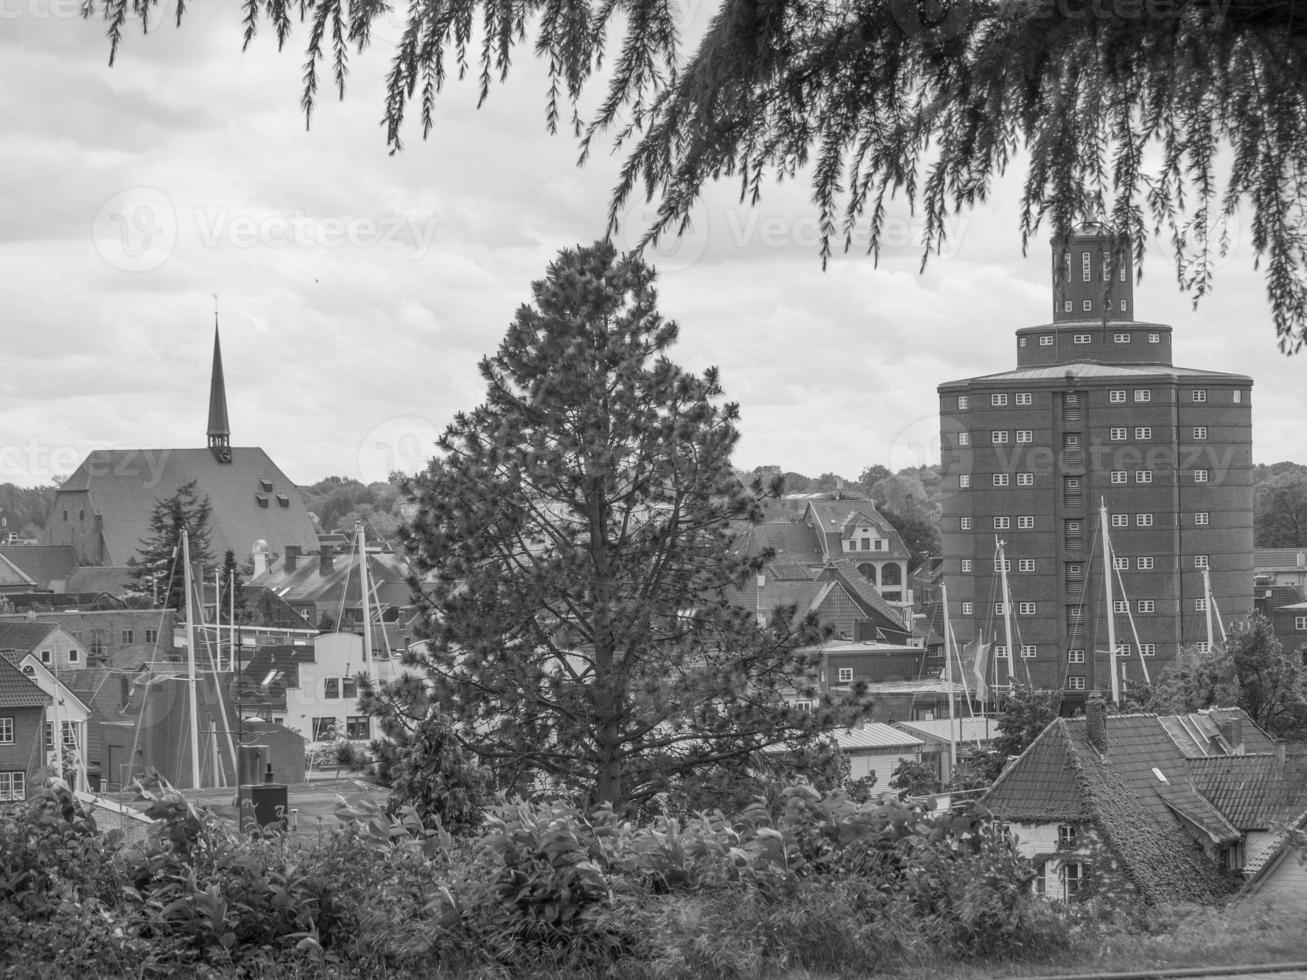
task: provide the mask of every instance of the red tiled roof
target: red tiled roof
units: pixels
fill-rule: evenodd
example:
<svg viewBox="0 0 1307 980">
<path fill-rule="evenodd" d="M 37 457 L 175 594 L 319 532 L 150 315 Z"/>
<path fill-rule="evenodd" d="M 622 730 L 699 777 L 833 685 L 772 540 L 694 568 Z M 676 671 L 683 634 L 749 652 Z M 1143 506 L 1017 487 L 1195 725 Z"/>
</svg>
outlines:
<svg viewBox="0 0 1307 980">
<path fill-rule="evenodd" d="M 1172 811 L 1178 808 L 1203 830 L 1221 823 L 1192 791 L 1185 755 L 1165 731 L 1157 715 L 1107 715 L 1107 752 L 1101 753 L 1088 740 L 1085 718 L 1054 720 L 1023 754 L 1010 764 L 981 802 L 1004 819 L 1044 822 L 1077 821 L 1094 823 L 1120 861 L 1124 872 L 1144 897 L 1150 900 L 1215 899 L 1229 892 L 1230 886 L 1216 866 L 1197 851 Z"/>
<path fill-rule="evenodd" d="M 1262 830 L 1293 821 L 1307 810 L 1307 750 L 1297 746 L 1281 761 L 1274 753 L 1193 759 L 1188 762 L 1196 789 L 1242 830 Z"/>
<path fill-rule="evenodd" d="M 52 704 L 52 699 L 32 680 L 28 677 L 8 658 L 0 656 L 0 708 L 43 707 Z"/>
<path fill-rule="evenodd" d="M 825 558 L 816 531 L 807 524 L 795 522 L 768 522 L 751 527 L 733 543 L 732 549 L 735 553 L 745 556 L 759 555 L 771 548 L 775 553 L 773 561 L 806 564 L 821 564 Z"/>
<path fill-rule="evenodd" d="M 1049 725 L 1023 753 L 1010 763 L 982 799 L 982 803 L 1004 819 L 1025 822 L 1085 821 L 1091 819 L 1092 811 L 1079 772 L 1081 766 L 1070 740 L 1065 719 L 1057 719 Z"/>
</svg>

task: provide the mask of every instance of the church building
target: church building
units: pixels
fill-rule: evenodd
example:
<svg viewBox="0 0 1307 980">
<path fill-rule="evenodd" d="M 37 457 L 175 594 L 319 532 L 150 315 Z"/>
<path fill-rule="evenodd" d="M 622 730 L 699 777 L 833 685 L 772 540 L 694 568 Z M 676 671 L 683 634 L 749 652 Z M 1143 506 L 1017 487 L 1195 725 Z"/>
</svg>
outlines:
<svg viewBox="0 0 1307 980">
<path fill-rule="evenodd" d="M 240 563 L 249 559 L 256 541 L 264 540 L 273 553 L 285 553 L 288 547 L 306 552 L 317 551 L 317 531 L 297 488 L 261 448 L 231 445 L 220 341 L 216 322 L 208 415 L 207 448 L 124 449 L 92 451 L 56 493 L 44 532 L 42 544 L 72 546 L 83 564 L 123 566 L 138 555 L 144 540 L 151 536 L 150 519 L 156 502 L 172 497 L 183 485 L 196 480 L 199 497 L 207 496 L 211 505 L 211 553 L 217 561 L 230 549 Z"/>
</svg>

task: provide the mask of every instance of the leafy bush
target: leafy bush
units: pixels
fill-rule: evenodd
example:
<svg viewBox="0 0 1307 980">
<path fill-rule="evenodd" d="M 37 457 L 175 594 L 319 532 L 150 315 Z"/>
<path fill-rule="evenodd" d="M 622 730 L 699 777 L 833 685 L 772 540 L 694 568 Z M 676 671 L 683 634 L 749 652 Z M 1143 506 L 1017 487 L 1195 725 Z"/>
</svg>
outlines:
<svg viewBox="0 0 1307 980">
<path fill-rule="evenodd" d="M 50 789 L 0 821 L 0 942 L 13 951 L 12 976 L 72 975 L 399 976 L 522 974 L 751 977 L 800 968 L 831 973 L 881 970 L 891 959 L 994 956 L 1051 942 L 1047 911 L 1029 896 L 1030 869 L 980 808 L 934 816 L 890 798 L 863 802 L 798 783 L 759 799 L 730 820 L 718 812 L 635 824 L 602 807 L 588 813 L 569 803 L 517 803 L 491 809 L 477 838 L 458 838 L 408 804 L 391 813 L 373 801 L 339 802 L 340 825 L 312 845 L 273 835 L 242 838 L 160 781 L 148 811 L 157 821 L 144 845 L 124 849 L 116 835 L 101 835 L 67 792 Z"/>
</svg>

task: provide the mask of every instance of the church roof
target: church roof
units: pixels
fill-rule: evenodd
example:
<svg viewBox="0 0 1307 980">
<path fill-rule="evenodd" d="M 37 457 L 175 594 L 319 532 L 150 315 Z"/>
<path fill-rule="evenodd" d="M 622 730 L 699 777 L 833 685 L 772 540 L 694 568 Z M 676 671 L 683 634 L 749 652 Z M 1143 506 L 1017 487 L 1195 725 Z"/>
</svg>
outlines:
<svg viewBox="0 0 1307 980">
<path fill-rule="evenodd" d="M 216 442 L 225 446 L 230 435 L 220 343 L 217 325 L 215 321 L 214 348 L 207 432 L 212 446 Z"/>
<path fill-rule="evenodd" d="M 57 533 L 62 500 L 69 493 L 87 492 L 92 513 L 102 518 L 105 563 L 122 566 L 138 554 L 142 541 L 150 536 L 150 518 L 155 502 L 173 496 L 181 486 L 195 479 L 199 494 L 208 496 L 211 504 L 211 551 L 219 561 L 226 550 L 233 550 L 239 562 L 247 559 L 256 540 L 265 540 L 273 551 L 283 551 L 286 545 L 296 545 L 306 551 L 317 548 L 316 531 L 298 490 L 260 447 L 231 448 L 231 463 L 220 463 L 208 448 L 101 450 L 92 452 L 57 492 L 46 531 Z"/>
</svg>

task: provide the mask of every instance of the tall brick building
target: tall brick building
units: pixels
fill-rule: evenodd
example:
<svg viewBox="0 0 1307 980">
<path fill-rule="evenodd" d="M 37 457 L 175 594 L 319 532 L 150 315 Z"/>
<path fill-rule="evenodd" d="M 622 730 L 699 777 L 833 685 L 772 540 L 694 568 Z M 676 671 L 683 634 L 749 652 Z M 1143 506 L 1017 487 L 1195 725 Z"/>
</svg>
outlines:
<svg viewBox="0 0 1307 980">
<path fill-rule="evenodd" d="M 1132 272 L 1128 249 L 1116 249 L 1108 236 L 1091 229 L 1052 244 L 1053 321 L 1016 331 L 1017 369 L 939 385 L 943 481 L 943 554 L 952 623 L 961 643 L 981 632 L 1006 650 L 997 538 L 1006 544 L 1016 680 L 1039 688 L 1066 690 L 1071 704 L 1090 691 L 1111 689 L 1099 502 L 1106 505 L 1119 579 L 1112 580 L 1120 670 L 1128 685 L 1153 676 L 1185 645 L 1206 642 L 1203 566 L 1207 567 L 1220 616 L 1243 616 L 1253 605 L 1250 377 L 1172 365 L 1172 327 L 1133 320 Z M 1006 661 L 999 668 L 999 683 L 1007 681 Z"/>
</svg>

